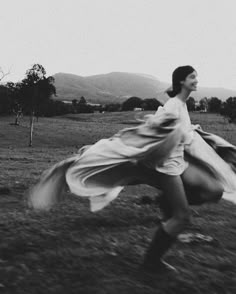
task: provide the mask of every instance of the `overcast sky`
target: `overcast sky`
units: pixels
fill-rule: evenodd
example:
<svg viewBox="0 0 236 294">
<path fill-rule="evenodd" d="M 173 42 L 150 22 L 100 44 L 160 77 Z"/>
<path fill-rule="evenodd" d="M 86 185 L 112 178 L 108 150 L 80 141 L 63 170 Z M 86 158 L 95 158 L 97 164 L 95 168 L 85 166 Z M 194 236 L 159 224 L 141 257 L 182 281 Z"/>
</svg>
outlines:
<svg viewBox="0 0 236 294">
<path fill-rule="evenodd" d="M 4 71 L 11 69 L 11 73 L 6 80 L 18 81 L 22 79 L 27 69 L 35 63 L 41 63 L 50 75 L 60 72 L 71 73 L 84 76 L 106 73 L 116 71 L 141 73 L 153 75 L 162 81 L 170 82 L 172 72 L 176 66 L 189 64 L 195 67 L 199 76 L 199 86 L 209 86 L 230 88 L 236 90 L 236 0 L 105 0 L 0 0 L 0 26 L 1 30 L 0 65 Z"/>
</svg>

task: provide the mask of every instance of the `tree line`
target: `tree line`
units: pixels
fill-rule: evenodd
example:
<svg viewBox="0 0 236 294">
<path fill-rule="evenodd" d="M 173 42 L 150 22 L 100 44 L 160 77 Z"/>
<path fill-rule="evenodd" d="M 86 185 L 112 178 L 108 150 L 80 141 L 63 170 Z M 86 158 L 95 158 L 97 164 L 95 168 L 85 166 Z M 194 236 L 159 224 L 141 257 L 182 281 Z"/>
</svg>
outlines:
<svg viewBox="0 0 236 294">
<path fill-rule="evenodd" d="M 30 127 L 29 146 L 32 146 L 33 130 L 35 117 L 38 117 L 47 112 L 50 108 L 54 108 L 55 101 L 51 100 L 52 95 L 56 95 L 56 89 L 54 85 L 54 78 L 51 76 L 46 77 L 46 71 L 42 65 L 38 64 L 34 64 L 30 69 L 26 71 L 25 78 L 21 81 L 16 83 L 10 82 L 0 85 L 0 115 L 7 114 L 15 113 L 15 125 L 19 125 L 19 118 L 24 114 L 29 115 L 30 119 Z"/>
<path fill-rule="evenodd" d="M 0 115 L 21 114 L 29 115 L 38 117 L 41 116 L 47 116 L 48 114 L 55 113 L 56 109 L 58 108 L 57 101 L 51 99 L 54 94 L 56 97 L 56 89 L 54 85 L 54 78 L 51 76 L 46 77 L 46 71 L 42 65 L 38 64 L 34 64 L 31 68 L 26 71 L 25 78 L 21 81 L 16 83 L 10 82 L 5 83 L 0 85 Z"/>
<path fill-rule="evenodd" d="M 128 111 L 132 111 L 136 109 L 145 110 L 156 110 L 163 103 L 159 102 L 156 98 L 147 98 L 143 99 L 138 97 L 131 97 L 126 100 L 122 103 L 112 103 L 104 105 L 92 105 L 88 103 L 87 103 L 86 99 L 82 96 L 79 100 L 75 100 L 77 99 L 72 100 L 72 109 L 74 113 L 78 113 L 87 112 L 87 113 L 96 111 L 103 112 L 107 112 Z"/>
<path fill-rule="evenodd" d="M 187 106 L 189 111 L 198 111 L 214 113 L 218 113 L 226 117 L 227 117 L 229 122 L 235 122 L 236 120 L 236 97 L 230 97 L 225 101 L 223 101 L 216 97 L 206 98 L 202 98 L 198 103 L 193 97 L 189 97 L 187 101 Z"/>
<path fill-rule="evenodd" d="M 8 82 L 4 84 L 0 84 L 0 115 L 15 115 L 15 124 L 19 124 L 19 119 L 23 114 L 31 117 L 32 122 L 30 127 L 33 127 L 33 120 L 42 116 L 48 117 L 70 113 L 91 113 L 95 111 L 103 112 L 106 111 L 128 111 L 137 109 L 144 110 L 156 110 L 162 103 L 155 98 L 148 98 L 144 99 L 137 97 L 131 97 L 121 103 L 112 103 L 104 105 L 88 103 L 83 96 L 78 99 L 73 99 L 71 103 L 66 103 L 56 100 L 56 89 L 54 83 L 54 78 L 51 76 L 47 76 L 45 68 L 39 64 L 34 64 L 31 68 L 26 71 L 25 78 L 21 81 L 16 83 Z M 195 111 L 219 113 L 229 118 L 232 122 L 236 120 L 236 97 L 230 97 L 224 102 L 216 97 L 204 98 L 197 102 L 192 96 L 187 101 L 187 106 L 189 111 Z M 0 74 L 2 74 L 0 81 L 9 73 L 4 74 L 0 67 Z"/>
</svg>

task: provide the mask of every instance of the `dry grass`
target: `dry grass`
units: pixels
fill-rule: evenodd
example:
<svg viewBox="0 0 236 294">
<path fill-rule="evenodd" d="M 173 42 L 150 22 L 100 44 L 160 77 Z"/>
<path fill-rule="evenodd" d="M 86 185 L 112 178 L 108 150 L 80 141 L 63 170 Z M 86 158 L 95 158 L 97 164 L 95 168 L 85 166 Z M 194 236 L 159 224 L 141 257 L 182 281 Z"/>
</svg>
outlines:
<svg viewBox="0 0 236 294">
<path fill-rule="evenodd" d="M 35 131 L 32 148 L 27 147 L 28 141 L 28 118 L 23 119 L 20 126 L 11 125 L 13 118 L 0 118 L 0 171 L 0 231 L 1 235 L 0 250 L 0 291 L 7 294 L 62 293 L 90 294 L 117 293 L 151 293 L 236 293 L 236 251 L 235 247 L 236 225 L 235 216 L 236 206 L 223 200 L 217 205 L 206 205 L 196 209 L 193 215 L 193 225 L 188 228 L 188 232 L 196 232 L 213 237 L 213 242 L 205 242 L 185 244 L 178 242 L 166 259 L 179 269 L 180 274 L 173 276 L 154 276 L 143 273 L 139 269 L 144 252 L 150 241 L 154 229 L 159 221 L 159 208 L 153 204 L 142 205 L 141 197 L 148 196 L 154 199 L 157 191 L 147 186 L 127 187 L 113 203 L 98 213 L 89 212 L 87 199 L 80 198 L 68 194 L 68 199 L 50 212 L 37 214 L 27 208 L 24 201 L 24 192 L 31 185 L 35 183 L 42 171 L 61 159 L 70 156 L 85 144 L 91 144 L 104 137 L 108 137 L 134 121 L 132 112 L 122 113 L 68 115 L 64 117 L 40 119 L 35 125 Z M 192 123 L 200 123 L 205 130 L 214 132 L 236 145 L 236 125 L 226 123 L 221 116 L 206 114 L 192 114 Z"/>
</svg>

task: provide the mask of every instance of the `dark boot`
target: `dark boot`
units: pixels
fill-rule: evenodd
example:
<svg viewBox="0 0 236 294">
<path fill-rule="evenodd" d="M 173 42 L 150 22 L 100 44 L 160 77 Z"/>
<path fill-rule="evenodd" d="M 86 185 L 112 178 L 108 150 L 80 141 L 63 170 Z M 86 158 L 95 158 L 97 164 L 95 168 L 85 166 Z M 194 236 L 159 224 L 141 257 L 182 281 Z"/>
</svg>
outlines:
<svg viewBox="0 0 236 294">
<path fill-rule="evenodd" d="M 171 236 L 164 230 L 162 225 L 160 225 L 155 234 L 147 251 L 144 259 L 143 268 L 148 271 L 156 273 L 164 273 L 169 271 L 176 272 L 178 271 L 173 267 L 162 260 L 163 255 L 167 252 L 176 239 L 176 238 Z"/>
</svg>

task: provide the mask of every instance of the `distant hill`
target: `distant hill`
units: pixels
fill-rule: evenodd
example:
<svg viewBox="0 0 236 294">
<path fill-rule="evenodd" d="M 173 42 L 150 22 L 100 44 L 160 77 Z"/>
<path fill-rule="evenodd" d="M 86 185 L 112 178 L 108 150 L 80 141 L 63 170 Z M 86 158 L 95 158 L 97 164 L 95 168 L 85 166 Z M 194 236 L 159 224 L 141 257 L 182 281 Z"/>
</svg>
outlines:
<svg viewBox="0 0 236 294">
<path fill-rule="evenodd" d="M 142 98 L 157 98 L 159 101 L 164 102 L 168 99 L 168 95 L 163 92 L 169 85 L 166 83 L 159 81 L 156 77 L 148 75 L 142 74 L 119 72 L 112 72 L 112 73 L 96 75 L 86 77 L 65 73 L 58 73 L 54 75 L 57 92 L 57 100 L 68 101 L 75 99 L 79 100 L 81 96 L 84 96 L 88 102 L 105 104 L 112 103 L 120 103 L 132 96 L 136 96 Z M 204 97 L 217 97 L 222 100 L 226 100 L 229 96 L 236 96 L 236 91 L 220 88 L 202 88 L 200 87 L 197 92 L 192 92 L 191 96 L 198 100 Z"/>
</svg>

